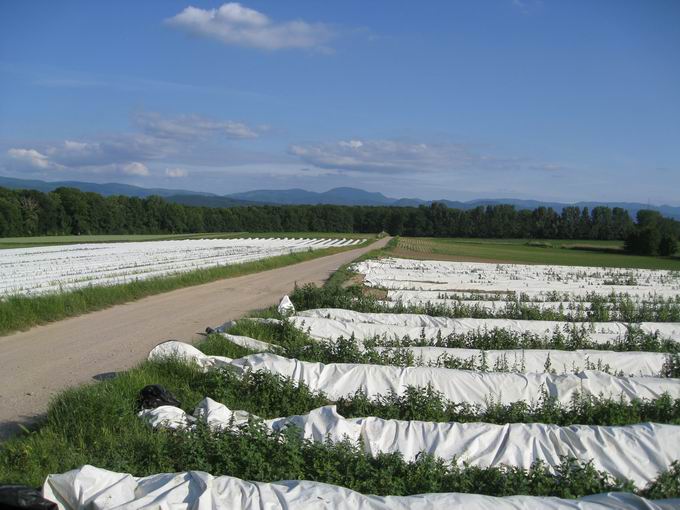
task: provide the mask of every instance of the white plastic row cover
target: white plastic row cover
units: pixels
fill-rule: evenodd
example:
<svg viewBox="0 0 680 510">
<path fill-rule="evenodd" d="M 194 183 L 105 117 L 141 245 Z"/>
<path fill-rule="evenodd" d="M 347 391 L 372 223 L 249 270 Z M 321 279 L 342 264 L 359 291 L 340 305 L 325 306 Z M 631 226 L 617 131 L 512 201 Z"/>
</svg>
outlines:
<svg viewBox="0 0 680 510">
<path fill-rule="evenodd" d="M 395 496 L 368 496 L 342 487 L 310 481 L 284 481 L 273 483 L 250 482 L 228 476 L 216 477 L 200 471 L 159 474 L 138 479 L 129 474 L 112 472 L 87 465 L 73 471 L 48 476 L 43 487 L 43 496 L 56 502 L 61 510 L 73 510 L 85 508 L 92 510 L 154 510 L 163 509 L 184 510 L 215 510 L 219 509 L 266 510 L 447 510 L 453 509 L 476 510 L 597 510 L 613 509 L 622 510 L 670 510 L 680 508 L 680 499 L 655 501 L 647 500 L 629 493 L 611 493 L 595 495 L 573 500 L 530 496 L 495 497 L 471 494 L 449 493 L 427 494 L 403 497 Z"/>
<path fill-rule="evenodd" d="M 535 373 L 549 372 L 559 374 L 573 373 L 588 369 L 605 371 L 611 373 L 644 377 L 659 377 L 672 360 L 669 353 L 631 351 L 585 350 L 575 350 L 571 351 L 552 349 L 509 349 L 487 350 L 430 346 L 411 346 L 398 348 L 384 347 L 376 347 L 376 351 L 387 353 L 405 352 L 411 354 L 417 364 L 436 366 L 447 360 L 457 359 L 461 362 L 472 362 L 474 367 L 478 369 L 485 364 L 485 371 L 506 371 L 526 373 Z M 222 333 L 223 337 L 235 344 L 260 352 L 277 352 L 281 350 L 279 346 L 254 339 Z"/>
<path fill-rule="evenodd" d="M 4 250 L 0 266 L 0 296 L 16 294 L 33 295 L 72 290 L 91 285 L 112 285 L 212 267 L 242 263 L 302 251 L 355 245 L 362 240 L 328 239 L 293 239 L 279 238 L 263 239 L 253 238 L 249 239 L 201 239 L 83 244 L 22 248 Z"/>
<path fill-rule="evenodd" d="M 622 293 L 637 297 L 653 294 L 662 297 L 676 297 L 680 292 L 680 276 L 675 272 L 660 270 L 606 268 L 562 266 L 430 261 L 386 258 L 377 260 L 369 260 L 353 265 L 354 269 L 365 275 L 364 281 L 367 285 L 392 290 L 450 291 L 465 292 L 500 292 L 525 293 L 531 296 L 547 295 L 553 292 L 581 296 L 591 293 L 602 295 Z"/>
<path fill-rule="evenodd" d="M 272 430 L 279 431 L 291 426 L 297 427 L 305 439 L 320 442 L 328 440 L 338 442 L 349 438 L 354 444 L 361 442 L 367 454 L 400 453 L 406 461 L 414 461 L 422 452 L 447 460 L 484 468 L 504 465 L 527 469 L 538 459 L 551 467 L 559 466 L 564 456 L 573 457 L 583 462 L 592 461 L 595 468 L 617 478 L 632 481 L 640 489 L 670 468 L 672 462 L 680 459 L 680 426 L 647 423 L 625 426 L 590 426 L 580 425 L 566 426 L 520 423 L 500 425 L 485 423 L 443 423 L 420 421 L 387 420 L 375 417 L 347 419 L 337 413 L 335 406 L 325 406 L 302 415 L 271 419 L 263 423 Z M 188 428 L 197 419 L 216 429 L 226 429 L 247 423 L 249 415 L 243 411 L 232 411 L 222 404 L 206 397 L 197 407 L 192 417 L 174 406 L 162 406 L 155 409 L 142 411 L 139 415 L 154 427 Z"/>
<path fill-rule="evenodd" d="M 485 406 L 491 401 L 504 404 L 520 401 L 532 402 L 538 400 L 544 392 L 563 404 L 568 404 L 576 394 L 609 397 L 626 401 L 633 399 L 656 399 L 667 393 L 673 398 L 680 398 L 680 379 L 646 377 L 617 377 L 596 371 L 584 371 L 577 374 L 555 375 L 544 373 L 492 373 L 430 367 L 405 367 L 359 364 L 327 364 L 301 361 L 267 353 L 254 354 L 234 360 L 225 357 L 207 356 L 191 345 L 179 342 L 171 341 L 159 345 L 152 350 L 149 356 L 151 360 L 175 357 L 195 363 L 204 370 L 222 367 L 240 370 L 265 371 L 282 376 L 306 385 L 312 390 L 324 393 L 332 400 L 352 395 L 360 391 L 371 397 L 392 393 L 403 395 L 408 386 L 425 387 L 429 385 L 449 400 Z"/>
<path fill-rule="evenodd" d="M 436 339 L 439 335 L 443 337 L 453 334 L 460 335 L 481 331 L 498 329 L 517 334 L 537 335 L 542 338 L 549 338 L 557 331 L 564 333 L 574 330 L 584 330 L 588 338 L 599 344 L 619 341 L 625 338 L 630 326 L 621 322 L 582 322 L 548 321 L 483 318 L 458 318 L 436 317 L 420 314 L 366 313 L 334 308 L 308 310 L 298 313 L 292 320 L 296 326 L 310 332 L 311 336 L 322 339 L 335 339 L 341 336 L 348 338 L 353 334 L 357 340 L 368 340 L 377 336 L 389 339 L 401 339 L 406 336 L 414 340 L 424 335 L 426 339 Z M 648 334 L 657 334 L 662 338 L 680 342 L 680 323 L 664 322 L 644 322 L 635 325 Z"/>
</svg>

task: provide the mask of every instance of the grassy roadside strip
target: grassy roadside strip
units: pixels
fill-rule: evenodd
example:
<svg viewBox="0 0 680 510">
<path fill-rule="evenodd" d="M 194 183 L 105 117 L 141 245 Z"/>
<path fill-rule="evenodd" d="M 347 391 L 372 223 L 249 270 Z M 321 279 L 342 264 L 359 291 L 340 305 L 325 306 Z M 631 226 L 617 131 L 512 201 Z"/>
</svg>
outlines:
<svg viewBox="0 0 680 510">
<path fill-rule="evenodd" d="M 334 254 L 364 246 L 363 244 L 348 247 L 332 248 L 293 253 L 246 263 L 202 269 L 170 276 L 137 281 L 119 285 L 87 287 L 64 293 L 33 297 L 13 296 L 0 301 L 0 335 L 5 335 L 11 332 L 105 308 L 110 306 L 137 300 L 149 296 L 187 287 L 278 268 Z"/>
</svg>

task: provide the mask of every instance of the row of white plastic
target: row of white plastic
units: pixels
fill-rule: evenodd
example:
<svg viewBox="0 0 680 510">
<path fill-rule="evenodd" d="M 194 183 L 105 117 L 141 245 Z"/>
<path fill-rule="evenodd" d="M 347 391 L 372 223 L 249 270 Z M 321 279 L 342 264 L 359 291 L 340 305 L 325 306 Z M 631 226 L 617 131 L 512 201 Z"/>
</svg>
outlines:
<svg viewBox="0 0 680 510">
<path fill-rule="evenodd" d="M 200 269 L 247 262 L 290 253 L 334 247 L 358 245 L 363 240 L 334 239 L 240 238 L 236 239 L 199 239 L 163 241 L 80 244 L 1 250 L 0 255 L 0 296 L 15 295 L 33 295 L 71 290 L 92 285 L 111 285 Z"/>
<path fill-rule="evenodd" d="M 421 343 L 421 334 L 430 333 L 424 343 L 430 342 L 434 345 L 404 345 L 402 341 L 391 346 L 391 337 L 400 341 L 404 338 L 389 332 L 395 336 L 383 335 L 387 345 L 380 345 L 380 339 L 374 350 L 398 360 L 400 354 L 410 354 L 415 365 L 440 366 L 457 361 L 472 369 L 482 369 L 486 371 L 505 371 L 525 373 L 538 372 L 548 372 L 558 374 L 576 373 L 586 370 L 598 370 L 610 373 L 644 377 L 660 377 L 673 361 L 669 353 L 641 351 L 617 351 L 594 349 L 561 350 L 557 349 L 498 349 L 450 348 L 436 345 L 438 328 L 434 326 L 427 329 L 417 326 L 411 326 L 418 335 L 413 339 Z M 370 333 L 375 333 L 374 326 L 365 327 L 362 322 L 345 322 L 338 320 L 334 312 L 373 316 L 385 314 L 361 314 L 347 310 L 318 309 L 301 312 L 290 319 L 294 325 L 318 341 L 336 343 L 342 337 L 347 339 L 353 336 L 359 348 L 365 349 L 365 339 L 375 339 Z M 280 348 L 276 345 L 224 332 L 222 327 L 217 329 L 229 341 L 243 347 L 260 352 L 280 352 Z M 452 320 L 413 315 L 410 317 L 442 320 Z M 267 322 L 279 322 L 273 319 L 266 319 Z"/>
<path fill-rule="evenodd" d="M 43 496 L 56 503 L 61 510 L 79 510 L 85 508 L 92 510 L 155 510 L 162 509 L 185 510 L 214 510 L 219 509 L 266 510 L 449 510 L 454 509 L 477 510 L 603 510 L 607 509 L 626 510 L 672 510 L 680 508 L 680 499 L 672 499 L 653 501 L 627 493 L 614 493 L 600 494 L 574 499 L 522 496 L 498 497 L 458 493 L 442 493 L 407 496 L 382 496 L 364 495 L 346 488 L 317 482 L 296 480 L 271 483 L 251 482 L 228 476 L 215 476 L 199 471 L 160 474 L 139 478 L 86 465 L 78 469 L 61 474 L 50 475 L 44 483 Z"/>
<path fill-rule="evenodd" d="M 288 358 L 267 352 L 249 355 L 235 360 L 218 356 L 208 356 L 189 344 L 173 341 L 160 344 L 150 352 L 149 359 L 154 360 L 176 357 L 196 364 L 204 370 L 224 368 L 240 371 L 264 371 L 279 375 L 305 385 L 314 391 L 321 392 L 333 401 L 362 392 L 371 398 L 390 394 L 404 395 L 410 386 L 423 388 L 429 386 L 450 401 L 477 405 L 483 408 L 492 403 L 508 404 L 520 401 L 535 402 L 545 395 L 555 398 L 561 404 L 568 404 L 579 395 L 589 395 L 626 401 L 637 399 L 656 399 L 667 393 L 673 398 L 680 398 L 680 379 L 645 377 L 619 377 L 598 371 L 584 371 L 574 374 L 483 372 L 433 367 L 400 367 L 396 366 L 344 363 L 325 364 Z"/>
<path fill-rule="evenodd" d="M 365 275 L 366 285 L 392 290 L 404 290 L 446 292 L 521 293 L 539 299 L 555 292 L 582 298 L 590 294 L 605 295 L 623 293 L 636 297 L 647 297 L 650 293 L 658 297 L 676 297 L 680 292 L 680 272 L 676 271 L 541 265 L 499 264 L 466 262 L 420 261 L 405 259 L 386 258 L 366 261 L 354 265 L 355 270 Z"/>
<path fill-rule="evenodd" d="M 450 335 L 462 335 L 481 331 L 502 330 L 520 335 L 535 335 L 544 339 L 550 338 L 556 331 L 566 334 L 573 330 L 582 331 L 592 342 L 600 344 L 613 343 L 624 339 L 631 326 L 620 322 L 573 322 L 524 320 L 485 318 L 481 319 L 436 317 L 420 314 L 365 313 L 341 309 L 314 309 L 301 312 L 291 319 L 296 326 L 309 332 L 314 338 L 334 340 L 341 336 L 348 338 L 353 335 L 359 342 L 377 337 L 400 340 L 407 336 L 413 340 L 423 337 L 430 341 Z M 634 326 L 640 328 L 642 332 L 649 334 L 658 334 L 660 338 L 680 342 L 680 323 L 666 322 L 644 322 Z"/>
<path fill-rule="evenodd" d="M 580 425 L 566 426 L 518 423 L 501 425 L 485 423 L 448 423 L 398 420 L 369 417 L 347 419 L 339 414 L 334 406 L 324 406 L 306 414 L 266 420 L 264 426 L 276 432 L 294 426 L 304 439 L 317 442 L 350 440 L 354 444 L 361 444 L 366 453 L 373 456 L 383 453 L 399 453 L 407 461 L 414 461 L 419 455 L 426 453 L 445 460 L 483 468 L 507 466 L 529 469 L 535 461 L 541 461 L 551 468 L 557 468 L 567 456 L 585 462 L 592 461 L 595 468 L 617 478 L 633 481 L 640 489 L 669 469 L 674 460 L 680 459 L 680 442 L 675 440 L 680 433 L 680 426 L 648 423 L 625 426 L 600 426 Z M 243 411 L 232 411 L 224 405 L 206 397 L 190 416 L 178 407 L 164 406 L 139 412 L 139 416 L 155 427 L 178 429 L 190 428 L 198 420 L 217 430 L 229 429 L 236 430 L 248 422 L 250 415 Z"/>
<path fill-rule="evenodd" d="M 527 468 L 538 459 L 555 468 L 563 456 L 572 456 L 585 462 L 592 460 L 598 469 L 643 486 L 669 468 L 672 462 L 680 457 L 680 444 L 673 440 L 680 432 L 680 427 L 670 425 L 642 424 L 621 427 L 587 426 L 560 427 L 555 425 L 529 424 L 498 425 L 482 423 L 439 423 L 416 421 L 385 420 L 374 417 L 347 419 L 337 414 L 334 407 L 324 407 L 305 415 L 269 420 L 264 424 L 276 431 L 295 424 L 307 439 L 322 441 L 327 438 L 338 441 L 346 437 L 356 441 L 362 439 L 367 453 L 374 455 L 380 452 L 399 452 L 408 460 L 414 460 L 420 452 L 426 452 L 442 458 L 484 467 L 507 465 Z M 325 395 L 332 400 L 353 395 L 359 390 L 371 397 L 390 394 L 404 395 L 407 386 L 430 387 L 452 401 L 474 404 L 483 408 L 493 402 L 503 403 L 536 401 L 543 392 L 567 405 L 577 393 L 627 400 L 643 398 L 654 399 L 666 393 L 675 398 L 680 397 L 680 381 L 673 379 L 615 377 L 598 372 L 586 372 L 568 375 L 489 373 L 419 367 L 411 368 L 371 365 L 310 363 L 266 353 L 252 355 L 237 359 L 205 355 L 190 345 L 173 341 L 160 344 L 148 355 L 151 360 L 177 358 L 194 363 L 204 370 L 227 368 L 241 372 L 262 370 L 291 379 Z M 167 406 L 141 412 L 142 416 L 152 425 L 176 428 L 191 426 L 198 418 L 217 428 L 237 426 L 247 421 L 249 415 L 242 411 L 233 411 L 209 399 L 205 399 L 191 417 L 179 408 Z"/>
<path fill-rule="evenodd" d="M 374 347 L 377 352 L 395 357 L 398 353 L 409 353 L 413 358 L 414 364 L 419 365 L 440 366 L 457 359 L 471 368 L 489 371 L 505 371 L 525 373 L 534 373 L 548 372 L 559 374 L 575 373 L 587 370 L 597 370 L 617 374 L 644 377 L 660 377 L 673 361 L 669 353 L 630 351 L 615 351 L 592 349 L 579 349 L 570 351 L 553 349 L 488 349 L 452 348 L 433 346 L 401 346 L 399 347 Z M 222 336 L 231 342 L 245 348 L 259 352 L 281 352 L 279 346 L 251 338 L 222 332 Z"/>
</svg>

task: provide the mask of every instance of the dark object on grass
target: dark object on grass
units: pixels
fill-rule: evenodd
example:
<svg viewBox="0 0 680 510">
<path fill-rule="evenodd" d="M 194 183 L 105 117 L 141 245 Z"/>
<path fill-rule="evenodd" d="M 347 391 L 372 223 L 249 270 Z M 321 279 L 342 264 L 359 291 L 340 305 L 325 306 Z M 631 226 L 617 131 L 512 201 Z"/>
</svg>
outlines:
<svg viewBox="0 0 680 510">
<path fill-rule="evenodd" d="M 0 486 L 0 508 L 5 509 L 40 510 L 57 510 L 57 504 L 44 498 L 43 498 L 40 491 L 30 487 L 18 485 L 8 485 L 4 486 Z"/>
<path fill-rule="evenodd" d="M 208 334 L 211 334 L 216 332 L 216 330 L 210 327 L 206 327 L 205 331 L 207 335 Z"/>
<path fill-rule="evenodd" d="M 166 389 L 163 386 L 154 384 L 146 386 L 139 392 L 137 403 L 139 408 L 144 409 L 154 409 L 160 406 L 168 405 L 178 407 L 180 407 L 180 402 Z"/>
</svg>

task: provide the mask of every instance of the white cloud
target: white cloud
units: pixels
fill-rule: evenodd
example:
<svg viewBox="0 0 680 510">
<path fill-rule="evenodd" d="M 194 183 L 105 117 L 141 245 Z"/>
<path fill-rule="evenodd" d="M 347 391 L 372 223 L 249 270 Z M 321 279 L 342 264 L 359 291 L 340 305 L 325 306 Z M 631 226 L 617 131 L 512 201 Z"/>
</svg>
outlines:
<svg viewBox="0 0 680 510">
<path fill-rule="evenodd" d="M 486 165 L 498 164 L 500 160 L 476 154 L 465 145 L 448 143 L 426 143 L 386 139 L 370 140 L 350 139 L 332 143 L 298 144 L 290 146 L 289 153 L 299 157 L 305 162 L 322 168 L 369 173 L 383 173 L 430 172 L 458 168 L 470 168 L 487 158 Z"/>
<path fill-rule="evenodd" d="M 251 127 L 244 123 L 230 120 L 215 120 L 195 115 L 185 115 L 172 118 L 163 117 L 156 113 L 142 113 L 135 116 L 135 123 L 147 133 L 153 136 L 164 138 L 187 140 L 216 135 L 232 139 L 251 139 L 259 137 L 260 129 Z"/>
<path fill-rule="evenodd" d="M 310 23 L 300 20 L 281 22 L 275 22 L 264 14 L 235 2 L 227 3 L 216 9 L 203 9 L 190 6 L 166 21 L 170 25 L 195 35 L 216 39 L 226 44 L 250 47 L 267 50 L 293 49 L 317 49 L 327 51 L 325 44 L 334 36 L 329 27 L 321 23 Z"/>
<path fill-rule="evenodd" d="M 52 161 L 59 165 L 66 167 L 84 167 L 101 166 L 115 164 L 121 165 L 137 161 L 143 161 L 159 159 L 171 154 L 177 150 L 176 144 L 142 133 L 127 133 L 106 136 L 96 141 L 78 141 L 66 140 L 60 145 L 46 147 L 42 152 Z"/>
<path fill-rule="evenodd" d="M 150 175 L 149 169 L 144 164 L 137 162 L 132 162 L 121 166 L 121 172 L 127 175 L 142 176 L 146 176 Z"/>
<path fill-rule="evenodd" d="M 49 160 L 49 158 L 44 154 L 34 149 L 12 148 L 8 150 L 8 155 L 12 158 L 33 168 L 38 169 L 48 169 L 53 165 Z"/>
<path fill-rule="evenodd" d="M 450 174 L 464 172 L 470 173 L 480 171 L 524 171 L 528 170 L 550 172 L 556 172 L 565 168 L 560 165 L 514 157 L 501 157 L 494 154 L 480 152 L 478 147 L 466 144 L 445 142 L 429 143 L 396 139 L 351 139 L 328 143 L 317 143 L 295 144 L 289 147 L 289 154 L 299 157 L 303 162 L 321 168 L 339 171 L 369 174 L 411 174 L 421 175 L 428 173 Z"/>
<path fill-rule="evenodd" d="M 167 177 L 174 178 L 179 178 L 186 177 L 188 174 L 186 170 L 179 168 L 166 168 L 165 170 L 165 174 Z"/>
<path fill-rule="evenodd" d="M 217 139 L 254 139 L 269 128 L 265 126 L 253 127 L 238 121 L 209 119 L 196 115 L 186 115 L 175 117 L 165 117 L 155 113 L 143 113 L 135 116 L 134 121 L 140 130 L 135 132 L 112 134 L 88 140 L 66 140 L 58 144 L 46 144 L 36 143 L 29 147 L 11 148 L 7 151 L 9 168 L 19 171 L 64 170 L 76 171 L 80 173 L 117 174 L 140 176 L 149 176 L 150 172 L 147 163 L 164 159 L 168 165 L 181 165 L 188 159 L 224 162 L 227 152 L 234 161 L 236 152 L 231 146 L 226 153 L 223 145 L 207 143 Z M 174 168 L 171 173 L 165 173 L 169 177 L 184 177 L 183 170 Z M 174 161 L 170 158 L 180 158 Z"/>
</svg>

